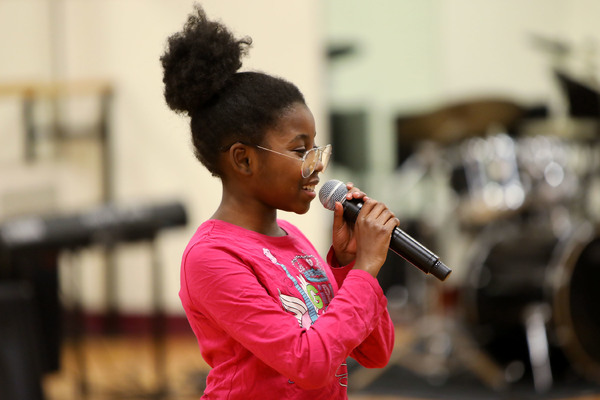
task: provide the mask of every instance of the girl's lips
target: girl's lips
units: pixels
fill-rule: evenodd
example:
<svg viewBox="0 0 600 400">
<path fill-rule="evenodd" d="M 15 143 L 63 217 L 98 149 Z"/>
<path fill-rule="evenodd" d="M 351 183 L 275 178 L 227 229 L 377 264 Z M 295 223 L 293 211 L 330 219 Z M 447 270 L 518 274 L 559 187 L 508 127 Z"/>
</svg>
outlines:
<svg viewBox="0 0 600 400">
<path fill-rule="evenodd" d="M 302 186 L 302 189 L 305 190 L 314 192 L 316 187 L 319 183 L 320 182 L 318 178 L 314 179 L 313 179 Z"/>
<path fill-rule="evenodd" d="M 312 198 L 316 197 L 316 194 L 315 189 L 318 183 L 318 181 L 312 181 L 302 186 L 302 190 Z"/>
</svg>

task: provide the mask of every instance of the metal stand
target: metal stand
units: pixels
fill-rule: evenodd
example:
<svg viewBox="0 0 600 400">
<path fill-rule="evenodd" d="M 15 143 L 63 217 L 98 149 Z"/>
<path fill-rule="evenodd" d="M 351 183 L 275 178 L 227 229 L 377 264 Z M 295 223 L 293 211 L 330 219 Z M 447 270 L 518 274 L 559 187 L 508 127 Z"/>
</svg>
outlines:
<svg viewBox="0 0 600 400">
<path fill-rule="evenodd" d="M 169 398 L 169 394 L 166 370 L 166 320 L 162 302 L 163 296 L 161 269 L 155 238 L 148 240 L 152 257 L 150 265 L 152 278 L 151 285 L 151 294 L 153 302 L 152 323 L 151 330 L 155 385 L 153 389 L 141 392 L 137 389 L 103 394 L 103 398 L 118 399 L 133 398 L 131 397 L 160 400 Z M 72 276 L 76 277 L 72 283 L 73 298 L 71 305 L 71 310 L 74 316 L 73 326 L 71 328 L 75 353 L 75 361 L 78 373 L 75 384 L 75 391 L 80 399 L 88 399 L 92 394 L 92 386 L 89 380 L 89 373 L 84 342 L 85 330 L 85 322 L 83 318 L 83 311 L 80 288 L 81 276 L 81 267 L 75 262 L 76 254 L 70 253 L 70 265 Z"/>
<path fill-rule="evenodd" d="M 532 367 L 533 381 L 536 392 L 540 393 L 549 391 L 553 384 L 553 379 L 550 361 L 550 353 L 546 325 L 551 315 L 551 311 L 548 305 L 543 303 L 539 304 L 533 304 L 527 307 L 523 316 L 530 361 Z"/>
<path fill-rule="evenodd" d="M 394 348 L 388 365 L 381 369 L 367 369 L 363 368 L 353 373 L 350 380 L 350 390 L 357 391 L 364 389 L 378 378 L 390 367 L 397 365 L 414 372 L 423 377 L 434 386 L 442 385 L 454 372 L 467 370 L 475 375 L 485 384 L 495 390 L 500 390 L 506 388 L 506 383 L 503 370 L 485 353 L 479 347 L 454 319 L 442 316 L 425 316 L 418 321 L 414 330 L 410 335 L 408 342 L 396 344 Z"/>
</svg>

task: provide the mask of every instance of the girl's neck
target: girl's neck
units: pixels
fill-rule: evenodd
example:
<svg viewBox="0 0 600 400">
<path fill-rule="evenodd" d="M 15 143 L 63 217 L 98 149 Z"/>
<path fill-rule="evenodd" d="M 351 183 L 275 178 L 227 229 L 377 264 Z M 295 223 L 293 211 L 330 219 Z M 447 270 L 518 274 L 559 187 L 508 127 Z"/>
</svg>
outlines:
<svg viewBox="0 0 600 400">
<path fill-rule="evenodd" d="M 251 204 L 247 203 L 242 204 L 238 201 L 234 201 L 230 198 L 224 196 L 222 201 L 218 208 L 211 218 L 220 220 L 269 236 L 284 236 L 286 233 L 277 225 L 277 210 L 273 209 L 267 210 L 261 210 L 260 207 L 255 207 Z"/>
</svg>

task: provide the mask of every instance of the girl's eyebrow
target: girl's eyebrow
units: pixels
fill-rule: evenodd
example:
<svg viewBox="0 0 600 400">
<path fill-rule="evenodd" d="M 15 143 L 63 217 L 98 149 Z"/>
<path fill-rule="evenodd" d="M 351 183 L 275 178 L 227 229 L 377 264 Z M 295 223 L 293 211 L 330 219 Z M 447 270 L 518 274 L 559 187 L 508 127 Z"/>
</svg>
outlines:
<svg viewBox="0 0 600 400">
<path fill-rule="evenodd" d="M 290 144 L 300 140 L 303 141 L 307 141 L 305 140 L 311 139 L 311 135 L 302 133 L 303 134 L 299 134 L 293 138 L 289 141 Z M 314 136 L 316 137 L 316 132 Z"/>
</svg>

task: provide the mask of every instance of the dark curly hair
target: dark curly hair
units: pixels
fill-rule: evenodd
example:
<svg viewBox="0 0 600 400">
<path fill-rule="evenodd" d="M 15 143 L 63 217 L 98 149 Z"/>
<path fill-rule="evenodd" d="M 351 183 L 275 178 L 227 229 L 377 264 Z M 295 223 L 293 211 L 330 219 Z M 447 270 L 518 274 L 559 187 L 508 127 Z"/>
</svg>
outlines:
<svg viewBox="0 0 600 400">
<path fill-rule="evenodd" d="M 259 72 L 237 72 L 242 66 L 241 58 L 246 55 L 252 42 L 251 38 L 236 39 L 222 23 L 208 20 L 204 10 L 196 3 L 194 13 L 190 14 L 183 30 L 169 37 L 166 51 L 160 58 L 163 69 L 164 96 L 169 107 L 176 112 L 189 115 L 195 155 L 214 176 L 221 176 L 218 160 L 222 148 L 238 141 L 260 143 L 267 129 L 276 125 L 281 115 L 295 103 L 305 104 L 304 97 L 297 87 L 286 80 Z"/>
</svg>

